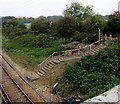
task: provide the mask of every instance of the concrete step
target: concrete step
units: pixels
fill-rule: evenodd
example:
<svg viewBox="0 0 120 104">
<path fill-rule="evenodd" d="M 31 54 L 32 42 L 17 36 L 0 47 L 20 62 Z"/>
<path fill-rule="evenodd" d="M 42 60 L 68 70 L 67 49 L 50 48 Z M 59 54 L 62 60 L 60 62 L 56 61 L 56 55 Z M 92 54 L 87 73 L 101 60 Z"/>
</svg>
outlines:
<svg viewBox="0 0 120 104">
<path fill-rule="evenodd" d="M 51 62 L 58 64 L 61 62 L 58 60 L 54 60 Z"/>
<path fill-rule="evenodd" d="M 47 64 L 47 65 L 44 66 L 48 68 L 50 69 L 53 68 Z"/>
<path fill-rule="evenodd" d="M 55 63 L 51 61 L 51 62 L 48 63 L 51 64 L 55 66 L 57 64 Z"/>
<path fill-rule="evenodd" d="M 96 52 L 90 51 L 89 50 L 89 54 L 94 54 Z"/>
<path fill-rule="evenodd" d="M 95 49 L 97 50 L 93 49 L 90 51 L 94 53 L 98 51 L 99 50 Z"/>
<path fill-rule="evenodd" d="M 47 70 L 43 68 L 41 70 L 45 72 L 45 73 L 49 70 Z"/>
<path fill-rule="evenodd" d="M 102 45 L 98 45 L 100 46 L 96 47 L 96 49 L 100 49 L 105 47 Z"/>
<path fill-rule="evenodd" d="M 37 71 L 44 75 L 45 73 L 45 72 L 41 70 Z"/>
<path fill-rule="evenodd" d="M 48 71 L 51 70 L 45 66 L 45 67 L 42 68 L 46 70 Z"/>
<path fill-rule="evenodd" d="M 84 53 L 84 55 L 92 54 L 89 52 L 91 51 Z"/>
<path fill-rule="evenodd" d="M 46 64 L 51 67 L 55 66 L 54 65 L 50 63 Z"/>
<path fill-rule="evenodd" d="M 97 47 L 93 49 L 91 49 L 97 51 L 101 49 L 103 47 L 98 46 L 100 47 Z"/>
<path fill-rule="evenodd" d="M 64 59 L 62 58 L 57 59 L 61 62 L 64 62 Z"/>
<path fill-rule="evenodd" d="M 39 72 L 35 72 L 40 76 L 43 76 L 43 74 L 38 71 Z"/>
<path fill-rule="evenodd" d="M 105 47 L 101 46 L 99 46 L 95 48 L 90 51 L 94 53 Z"/>
</svg>

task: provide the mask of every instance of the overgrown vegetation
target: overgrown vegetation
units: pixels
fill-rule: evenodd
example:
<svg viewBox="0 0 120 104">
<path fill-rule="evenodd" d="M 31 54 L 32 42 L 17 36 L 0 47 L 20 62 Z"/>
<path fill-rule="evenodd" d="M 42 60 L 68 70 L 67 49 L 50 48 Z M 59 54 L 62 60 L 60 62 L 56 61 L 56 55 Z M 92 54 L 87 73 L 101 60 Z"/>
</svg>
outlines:
<svg viewBox="0 0 120 104">
<path fill-rule="evenodd" d="M 21 66 L 27 69 L 33 69 L 40 63 L 44 60 L 51 54 L 56 51 L 62 51 L 67 49 L 63 48 L 62 45 L 73 41 L 78 41 L 81 43 L 86 43 L 90 44 L 98 40 L 98 30 L 101 29 L 104 34 L 112 34 L 113 37 L 120 36 L 120 13 L 116 12 L 110 15 L 107 19 L 102 16 L 97 14 L 93 11 L 93 7 L 88 5 L 86 7 L 82 4 L 77 2 L 73 2 L 69 7 L 69 4 L 63 12 L 63 16 L 49 16 L 47 17 L 41 16 L 36 19 L 31 17 L 29 18 L 17 18 L 10 16 L 2 17 L 3 23 L 3 30 L 2 28 L 3 34 L 2 38 L 3 40 L 3 48 L 6 53 L 11 57 L 11 59 Z M 58 81 L 60 85 L 55 89 L 55 93 L 58 92 L 61 96 L 65 97 L 72 94 L 76 95 L 76 93 L 82 95 L 84 100 L 91 97 L 95 96 L 111 88 L 120 83 L 120 75 L 119 77 L 120 69 L 120 54 L 119 56 L 120 50 L 120 46 L 117 42 L 113 42 L 113 43 L 103 50 L 102 50 L 94 55 L 88 55 L 82 58 L 78 61 L 73 64 L 67 66 L 62 76 Z M 24 24 L 28 22 L 30 24 Z"/>
<path fill-rule="evenodd" d="M 66 48 L 62 48 L 62 46 L 60 44 L 64 43 L 66 40 L 63 38 L 59 38 L 61 39 L 54 40 L 54 43 L 52 42 L 48 42 L 48 44 L 43 40 L 42 39 L 41 46 L 42 47 L 38 47 L 37 41 L 36 41 L 33 39 L 37 37 L 36 35 L 36 37 L 30 34 L 26 34 L 28 35 L 24 35 L 14 38 L 15 39 L 11 39 L 5 38 L 3 35 L 3 46 L 5 51 L 10 55 L 11 59 L 20 65 L 27 68 L 28 69 L 30 68 L 31 69 L 38 65 L 40 63 L 51 54 L 56 51 L 61 51 L 66 50 Z M 45 43 L 45 47 L 44 45 Z M 40 43 L 39 44 L 40 46 Z M 53 46 L 52 44 L 53 43 Z"/>
<path fill-rule="evenodd" d="M 63 73 L 61 78 L 59 80 L 60 85 L 64 85 L 65 86 L 61 88 L 61 96 L 68 96 L 68 94 L 71 94 L 67 92 L 72 91 L 70 92 L 75 91 L 73 92 L 77 91 L 77 93 L 84 95 L 83 98 L 84 100 L 91 97 L 96 96 L 113 87 L 119 84 L 120 84 L 120 75 L 119 77 L 120 69 L 120 64 L 119 66 L 120 60 L 120 54 L 119 56 L 120 50 L 120 44 L 117 43 L 119 42 L 113 42 L 113 43 L 104 49 L 98 52 L 94 55 L 88 55 L 83 57 L 78 61 L 71 65 L 68 65 L 65 69 L 64 73 Z M 68 87 L 66 89 L 66 86 L 70 86 Z"/>
</svg>

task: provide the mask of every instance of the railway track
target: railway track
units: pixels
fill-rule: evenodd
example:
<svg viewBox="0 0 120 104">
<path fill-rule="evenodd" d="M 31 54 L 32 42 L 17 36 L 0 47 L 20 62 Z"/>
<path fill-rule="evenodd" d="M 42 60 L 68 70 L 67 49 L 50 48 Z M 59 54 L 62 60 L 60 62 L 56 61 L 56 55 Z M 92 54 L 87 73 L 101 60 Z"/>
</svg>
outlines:
<svg viewBox="0 0 120 104">
<path fill-rule="evenodd" d="M 3 104 L 12 104 L 18 102 L 20 102 L 30 104 L 34 104 L 36 102 L 45 102 L 44 99 L 38 95 L 38 96 L 36 94 L 35 96 L 35 92 L 33 95 L 33 91 L 30 89 L 29 91 L 28 86 L 22 79 L 21 80 L 19 76 L 18 78 L 17 72 L 15 75 L 15 72 L 13 68 L 13 66 L 12 68 L 9 62 L 7 62 L 6 58 L 3 57 L 5 56 L 0 55 L 0 65 L 2 72 L 2 81 L 0 81 L 1 85 L 0 86 L 1 91 L 0 94 L 1 98 L 2 96 Z M 39 99 L 38 97 L 39 96 Z"/>
<path fill-rule="evenodd" d="M 11 103 L 12 104 L 12 102 L 27 102 L 31 104 L 33 104 L 33 103 L 25 93 L 19 86 L 17 83 L 18 82 L 15 82 L 9 74 L 10 73 L 7 73 L 4 69 L 5 68 L 1 68 L 3 69 L 2 73 L 2 91 L 5 93 L 3 94 L 7 96 L 6 99 L 7 97 L 7 102 Z"/>
</svg>

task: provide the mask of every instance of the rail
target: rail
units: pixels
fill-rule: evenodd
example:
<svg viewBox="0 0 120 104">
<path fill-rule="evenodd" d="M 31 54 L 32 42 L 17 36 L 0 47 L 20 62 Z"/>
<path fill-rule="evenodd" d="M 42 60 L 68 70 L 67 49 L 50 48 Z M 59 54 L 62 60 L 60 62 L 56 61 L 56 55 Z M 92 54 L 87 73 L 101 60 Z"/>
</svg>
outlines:
<svg viewBox="0 0 120 104">
<path fill-rule="evenodd" d="M 1 65 L 2 68 L 6 73 L 16 86 L 17 88 L 18 86 L 19 90 L 23 93 L 30 103 L 30 104 L 34 104 L 31 100 L 25 93 L 18 84 L 10 75 L 4 68 L 3 65 L 6 64 L 2 62 L 2 67 Z"/>
<path fill-rule="evenodd" d="M 15 66 L 14 68 L 14 64 L 9 60 L 7 58 L 4 54 L 1 54 L 2 53 L 4 52 L 1 50 L 3 52 L 0 53 L 0 57 L 1 55 L 2 57 L 10 66 L 13 70 L 17 72 L 21 79 L 22 78 L 25 82 L 25 83 L 29 85 L 34 91 L 35 89 L 35 91 L 45 102 L 46 103 L 50 102 L 50 100 L 49 100 L 43 96 L 39 91 L 39 94 L 37 90 L 36 92 L 36 88 L 31 85 L 27 80 L 25 80 L 24 76 L 21 75 L 16 68 Z"/>
<path fill-rule="evenodd" d="M 8 104 L 9 101 L 9 104 L 12 104 L 12 102 L 5 91 L 5 90 L 2 85 L 0 85 L 2 92 L 0 92 L 1 95 L 3 99 L 3 102 L 6 104 Z M 5 94 L 6 98 L 4 97 L 3 92 Z M 6 101 L 7 98 L 8 101 Z"/>
<path fill-rule="evenodd" d="M 34 104 L 31 100 L 25 93 L 17 83 L 15 80 L 14 82 L 14 80 L 4 68 L 2 68 L 6 73 L 13 82 L 19 89 L 25 96 L 28 100 L 30 103 L 30 104 Z M 2 65 L 2 67 L 3 67 L 3 66 Z"/>
<path fill-rule="evenodd" d="M 78 51 L 78 55 L 80 55 L 80 52 L 85 49 L 92 50 L 92 46 L 98 43 L 99 44 L 103 44 L 103 39 L 101 39 L 89 45 L 85 46 L 81 48 L 81 47 L 77 49 L 65 50 L 67 51 L 54 52 L 48 57 L 37 66 L 40 66 L 40 69 L 44 63 L 45 64 L 50 58 L 54 58 L 53 57 L 56 53 L 59 57 L 61 55 L 59 54 L 71 52 L 75 52 Z"/>
</svg>

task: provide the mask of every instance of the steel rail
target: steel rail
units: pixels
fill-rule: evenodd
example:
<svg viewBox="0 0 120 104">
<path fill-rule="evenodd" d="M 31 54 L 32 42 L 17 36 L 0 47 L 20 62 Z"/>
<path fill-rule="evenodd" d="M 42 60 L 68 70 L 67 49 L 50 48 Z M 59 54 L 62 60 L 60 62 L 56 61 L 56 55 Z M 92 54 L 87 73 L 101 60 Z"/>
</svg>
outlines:
<svg viewBox="0 0 120 104">
<path fill-rule="evenodd" d="M 21 77 L 19 73 L 18 74 L 23 81 L 24 79 L 24 82 L 30 86 L 33 90 L 35 90 L 35 92 L 42 98 L 45 103 L 48 103 L 47 99 L 39 93 L 36 91 L 35 88 L 30 85 L 25 79 Z M 7 62 L 8 64 L 13 70 L 19 72 L 17 70 L 13 65 L 7 58 L 5 58 L 7 57 L 2 54 L 0 54 L 0 57 L 1 55 L 4 60 L 5 60 L 6 64 Z M 32 104 L 34 104 L 33 102 Z"/>
<path fill-rule="evenodd" d="M 32 101 L 25 93 L 17 83 L 15 80 L 14 82 L 14 80 L 10 75 L 5 69 L 3 65 L 4 64 L 6 63 L 2 62 L 2 67 L 1 65 L 2 68 L 6 73 L 16 86 L 23 94 L 31 104 L 34 104 Z"/>
<path fill-rule="evenodd" d="M 1 95 L 5 103 L 6 104 L 8 104 L 9 101 L 9 104 L 13 104 L 12 103 L 11 99 L 10 99 L 2 85 L 1 84 L 2 92 L 0 92 Z M 8 101 L 8 103 L 6 100 L 3 94 L 2 93 L 3 91 L 5 95 Z"/>
</svg>

